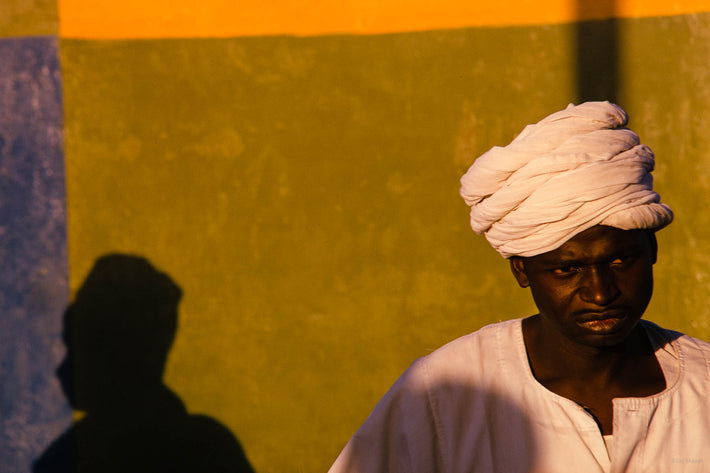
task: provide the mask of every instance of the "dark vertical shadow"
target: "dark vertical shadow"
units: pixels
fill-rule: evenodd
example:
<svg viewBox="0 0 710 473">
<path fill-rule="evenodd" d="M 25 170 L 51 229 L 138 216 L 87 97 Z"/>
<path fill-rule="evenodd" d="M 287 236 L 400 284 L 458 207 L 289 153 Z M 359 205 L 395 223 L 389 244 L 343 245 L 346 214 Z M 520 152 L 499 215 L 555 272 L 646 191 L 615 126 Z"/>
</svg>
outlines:
<svg viewBox="0 0 710 473">
<path fill-rule="evenodd" d="M 593 8 L 595 12 L 601 12 L 606 19 L 590 21 L 579 21 L 575 26 L 577 62 L 577 94 L 579 103 L 592 100 L 608 100 L 616 104 L 619 84 L 619 27 L 618 20 L 614 17 L 616 10 L 616 0 L 576 0 L 577 18 L 584 18 L 589 9 Z"/>
<path fill-rule="evenodd" d="M 167 275 L 158 271 L 144 258 L 113 253 L 98 259 L 64 316 L 64 336 L 68 354 L 57 371 L 63 390 L 72 407 L 86 412 L 86 416 L 77 422 L 51 445 L 33 465 L 33 473 L 58 472 L 122 472 L 254 472 L 240 445 L 227 428 L 209 417 L 188 414 L 181 400 L 162 381 L 167 356 L 176 333 L 181 290 Z"/>
</svg>

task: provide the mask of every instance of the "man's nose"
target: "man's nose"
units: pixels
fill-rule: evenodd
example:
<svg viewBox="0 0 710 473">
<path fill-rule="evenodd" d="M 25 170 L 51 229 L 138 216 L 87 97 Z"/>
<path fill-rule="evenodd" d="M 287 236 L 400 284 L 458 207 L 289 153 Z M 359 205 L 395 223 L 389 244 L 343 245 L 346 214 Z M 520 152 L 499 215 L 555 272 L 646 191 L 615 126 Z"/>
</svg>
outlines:
<svg viewBox="0 0 710 473">
<path fill-rule="evenodd" d="M 581 297 L 584 301 L 592 303 L 599 306 L 604 306 L 610 304 L 620 295 L 620 291 L 616 283 L 616 276 L 611 268 L 605 265 L 595 265 L 585 268 L 582 289 L 580 293 Z"/>
</svg>

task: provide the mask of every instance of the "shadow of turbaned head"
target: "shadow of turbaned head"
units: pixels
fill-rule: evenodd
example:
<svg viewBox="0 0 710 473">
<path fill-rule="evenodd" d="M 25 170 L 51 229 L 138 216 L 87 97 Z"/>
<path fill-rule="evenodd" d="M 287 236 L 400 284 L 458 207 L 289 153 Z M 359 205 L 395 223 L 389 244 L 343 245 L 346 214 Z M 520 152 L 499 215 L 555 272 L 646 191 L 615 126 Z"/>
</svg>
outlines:
<svg viewBox="0 0 710 473">
<path fill-rule="evenodd" d="M 157 270 L 143 257 L 111 253 L 98 259 L 64 315 L 64 339 L 68 352 L 57 373 L 66 396 L 73 408 L 85 412 L 85 416 L 54 442 L 32 467 L 35 473 L 67 471 L 76 472 L 173 472 L 212 471 L 249 472 L 253 471 L 238 441 L 226 427 L 206 416 L 188 414 L 179 397 L 165 386 L 162 380 L 167 357 L 177 331 L 178 307 L 182 292 L 169 276 Z"/>
</svg>

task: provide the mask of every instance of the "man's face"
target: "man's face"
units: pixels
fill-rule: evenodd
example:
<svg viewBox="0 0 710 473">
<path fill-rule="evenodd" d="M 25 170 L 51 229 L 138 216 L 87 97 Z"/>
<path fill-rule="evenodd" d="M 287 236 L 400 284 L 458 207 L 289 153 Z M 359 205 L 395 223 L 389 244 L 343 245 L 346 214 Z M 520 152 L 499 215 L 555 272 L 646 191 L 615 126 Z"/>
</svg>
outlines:
<svg viewBox="0 0 710 473">
<path fill-rule="evenodd" d="M 616 345 L 628 337 L 645 310 L 651 297 L 653 285 L 652 268 L 656 258 L 655 238 L 651 233 L 641 230 L 623 230 L 599 225 L 580 233 L 555 250 L 529 258 L 511 257 L 511 268 L 521 287 L 530 287 L 535 302 L 539 310 L 543 328 L 555 330 L 571 341 L 583 345 L 600 347 Z"/>
</svg>

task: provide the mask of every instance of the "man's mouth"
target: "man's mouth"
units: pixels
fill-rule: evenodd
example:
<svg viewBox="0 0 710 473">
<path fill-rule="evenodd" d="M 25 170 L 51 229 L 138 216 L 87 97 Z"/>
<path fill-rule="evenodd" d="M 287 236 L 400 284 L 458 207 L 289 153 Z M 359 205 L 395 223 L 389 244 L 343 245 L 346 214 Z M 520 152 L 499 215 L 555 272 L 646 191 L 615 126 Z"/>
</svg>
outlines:
<svg viewBox="0 0 710 473">
<path fill-rule="evenodd" d="M 589 330 L 593 332 L 600 333 L 610 333 L 615 332 L 622 323 L 623 319 L 619 318 L 607 318 L 605 319 L 591 320 L 583 322 L 579 322 L 579 326 L 580 325 Z"/>
<path fill-rule="evenodd" d="M 595 333 L 612 333 L 619 329 L 623 322 L 626 316 L 625 312 L 622 310 L 607 310 L 609 311 L 597 312 L 590 312 L 582 314 L 577 318 L 577 324 Z"/>
</svg>

